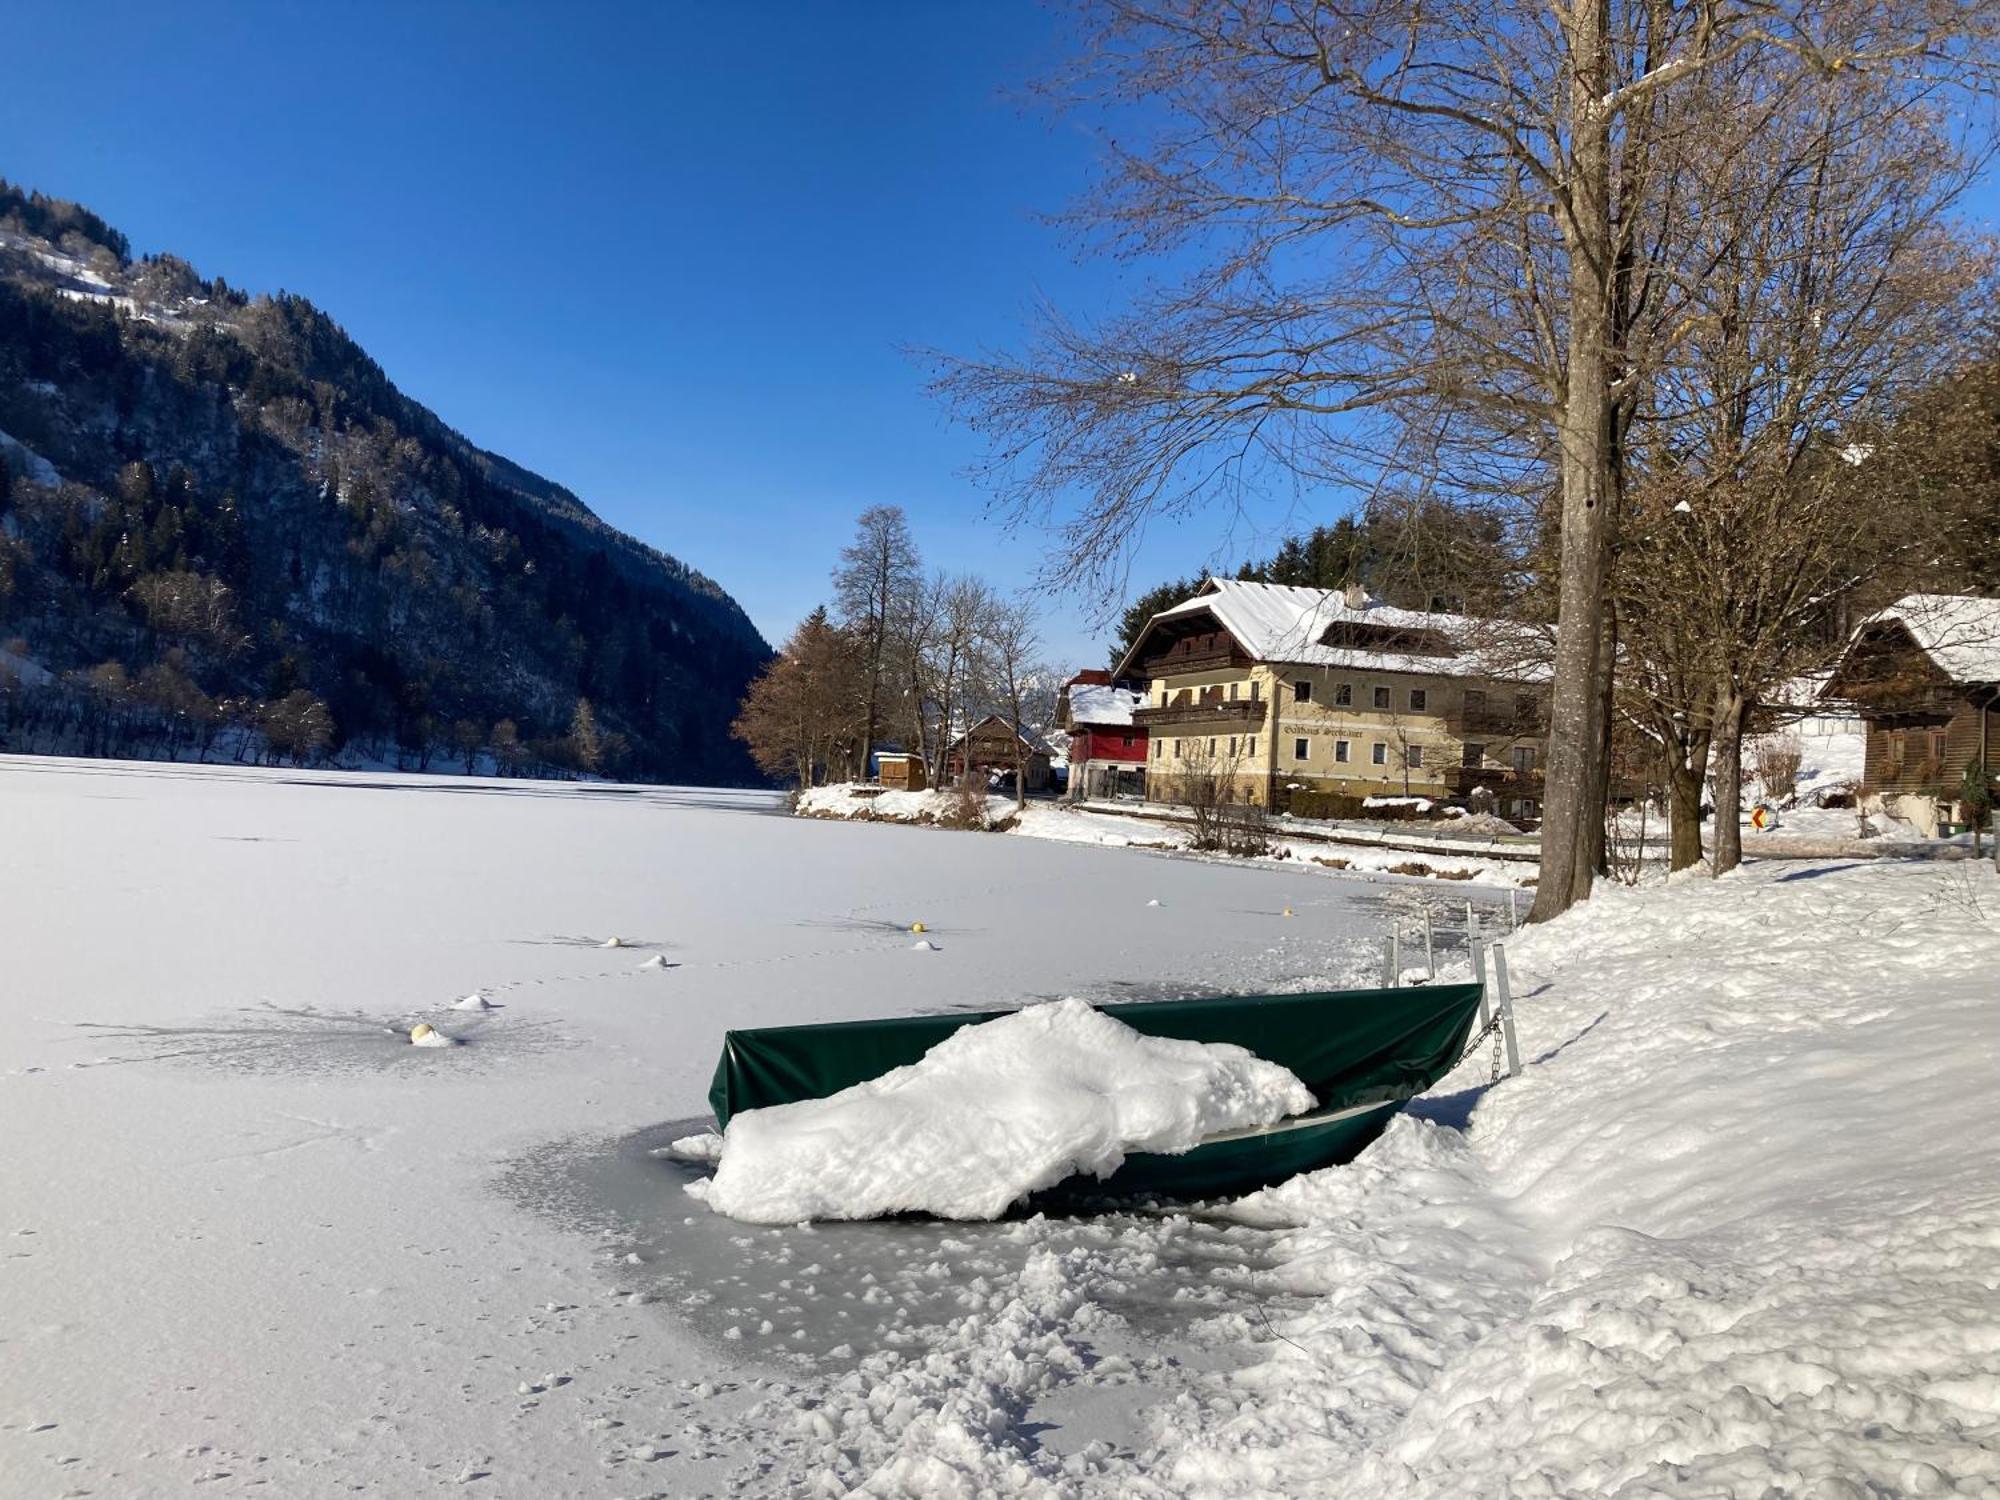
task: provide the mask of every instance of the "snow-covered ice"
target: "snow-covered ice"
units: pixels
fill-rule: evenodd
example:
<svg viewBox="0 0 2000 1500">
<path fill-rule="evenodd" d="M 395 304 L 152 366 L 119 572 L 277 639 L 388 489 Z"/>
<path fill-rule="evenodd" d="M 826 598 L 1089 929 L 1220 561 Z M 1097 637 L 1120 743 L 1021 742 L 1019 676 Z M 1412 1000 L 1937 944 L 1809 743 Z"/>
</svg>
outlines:
<svg viewBox="0 0 2000 1500">
<path fill-rule="evenodd" d="M 717 1172 L 699 1194 L 712 1210 L 749 1222 L 773 1224 L 922 1212 L 953 1219 L 992 1219 L 1031 1194 L 1075 1175 L 1109 1177 L 1131 1152 L 1179 1154 L 1215 1132 L 1267 1124 L 1311 1107 L 1315 1097 L 1290 1071 L 1236 1046 L 1147 1036 L 1076 998 L 1032 1006 L 955 1032 L 915 1063 L 824 1098 L 742 1112 L 729 1121 Z"/>
<path fill-rule="evenodd" d="M 609 786 L 0 757 L 0 1140 L 0 1494 L 220 1492 L 424 1495 L 472 1465 L 490 1494 L 792 1493 L 786 1435 L 803 1393 L 767 1420 L 745 1418 L 776 1376 L 818 1388 L 783 1347 L 854 1350 L 827 1381 L 914 1344 L 924 1320 L 970 1315 L 937 1240 L 890 1225 L 747 1230 L 686 1200 L 676 1165 L 639 1153 L 629 1228 L 659 1247 L 644 1267 L 601 1258 L 612 1213 L 590 1196 L 553 1206 L 560 1173 L 589 1170 L 645 1131 L 650 1146 L 706 1129 L 705 1095 L 725 1029 L 1083 995 L 1101 1000 L 1336 982 L 1371 952 L 1387 887 L 1338 882 L 1322 872 L 1181 862 L 1144 868 L 1143 893 L 1168 899 L 1177 919 L 1165 927 L 1106 862 L 1140 857 L 1038 841 L 792 819 L 770 795 Z M 781 1289 L 803 1246 L 849 1227 L 877 1252 L 878 1304 L 857 1281 Z M 733 1344 L 686 1297 L 762 1310 Z M 704 1282 L 673 1281 L 711 1224 L 717 1228 Z M 1019 1256 L 995 1261 L 978 1299 L 1006 1301 Z M 442 1050 L 408 1044 L 419 1017 L 463 1040 Z M 525 1399 L 514 1388 L 555 1368 L 574 1379 Z M 671 978 L 635 965 L 673 939 Z M 911 955 L 913 921 L 924 920 L 941 951 Z M 476 991 L 496 1008 L 459 1013 L 450 1001 Z M 827 1332 L 791 1341 L 812 1313 Z M 596 947 L 611 932 L 644 949 Z M 1276 917 L 1306 901 L 1309 924 Z M 849 1330 L 835 1312 L 875 1314 Z"/>
<path fill-rule="evenodd" d="M 2000 881 L 1987 864 L 1844 860 L 1758 863 L 1725 880 L 1601 892 L 1583 910 L 1511 944 L 1525 1074 L 1492 1087 L 1484 1047 L 1353 1164 L 1201 1212 L 966 1223 L 737 1224 L 679 1190 L 711 1166 L 654 1154 L 708 1128 L 702 1102 L 724 1029 L 1082 996 L 1096 1000 L 1368 982 L 1391 914 L 1466 902 L 1504 914 L 1506 892 L 1271 862 L 1228 864 L 1076 842 L 788 819 L 772 799 L 660 789 L 0 759 L 0 910 L 7 912 L 0 1071 L 0 1495 L 284 1494 L 1130 1496 L 1896 1497 L 2000 1490 L 2000 1007 Z M 599 944 L 613 931 L 649 955 L 674 935 L 672 983 Z M 464 1045 L 412 1048 L 407 1028 L 428 1015 Z M 448 998 L 478 992 L 496 1008 L 459 1013 Z M 919 919 L 940 951 L 908 952 Z"/>
</svg>

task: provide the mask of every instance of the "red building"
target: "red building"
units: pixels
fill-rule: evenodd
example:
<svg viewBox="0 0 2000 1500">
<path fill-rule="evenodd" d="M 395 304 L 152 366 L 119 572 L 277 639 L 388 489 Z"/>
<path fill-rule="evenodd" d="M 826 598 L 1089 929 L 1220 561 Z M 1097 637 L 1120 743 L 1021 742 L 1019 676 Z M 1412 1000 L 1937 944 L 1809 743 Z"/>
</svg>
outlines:
<svg viewBox="0 0 2000 1500">
<path fill-rule="evenodd" d="M 1063 687 L 1058 717 L 1069 736 L 1069 795 L 1074 799 L 1113 797 L 1122 794 L 1143 795 L 1149 731 L 1134 722 L 1134 711 L 1145 702 L 1142 690 L 1114 682 L 1108 670 L 1092 669 L 1080 672 Z"/>
</svg>

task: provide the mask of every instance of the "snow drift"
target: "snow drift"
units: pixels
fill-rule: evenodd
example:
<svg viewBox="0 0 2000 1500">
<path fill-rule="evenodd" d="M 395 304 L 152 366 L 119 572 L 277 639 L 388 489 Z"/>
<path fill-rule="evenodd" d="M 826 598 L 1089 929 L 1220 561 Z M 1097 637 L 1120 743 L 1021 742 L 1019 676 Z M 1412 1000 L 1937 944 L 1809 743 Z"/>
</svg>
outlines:
<svg viewBox="0 0 2000 1500">
<path fill-rule="evenodd" d="M 1313 1107 L 1314 1096 L 1293 1073 L 1240 1047 L 1146 1036 L 1078 999 L 1066 999 L 961 1029 L 913 1064 L 823 1099 L 742 1112 L 729 1121 L 716 1175 L 696 1188 L 712 1209 L 747 1222 L 780 1223 L 923 1212 L 954 1219 L 993 1219 L 1027 1195 L 1074 1175 L 1109 1176 L 1131 1152 L 1183 1153 L 1213 1132 L 1268 1123 Z"/>
</svg>

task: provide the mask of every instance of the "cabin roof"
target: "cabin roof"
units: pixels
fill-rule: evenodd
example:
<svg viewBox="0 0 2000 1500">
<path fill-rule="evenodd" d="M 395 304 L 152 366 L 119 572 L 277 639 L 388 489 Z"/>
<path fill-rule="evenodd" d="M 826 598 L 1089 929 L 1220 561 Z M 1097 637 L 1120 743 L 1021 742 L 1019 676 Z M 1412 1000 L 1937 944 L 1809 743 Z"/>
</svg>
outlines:
<svg viewBox="0 0 2000 1500">
<path fill-rule="evenodd" d="M 1254 659 L 1265 662 L 1432 675 L 1492 677 L 1526 681 L 1547 679 L 1546 650 L 1525 627 L 1467 616 L 1402 609 L 1368 596 L 1351 605 L 1343 591 L 1210 578 L 1194 596 L 1154 615 L 1114 675 L 1127 676 L 1156 627 L 1208 613 Z M 1437 641 L 1436 653 L 1328 644 L 1328 632 L 1341 625 L 1369 626 L 1395 632 L 1420 633 Z"/>
<path fill-rule="evenodd" d="M 1055 754 L 1052 746 L 1036 734 L 1019 727 L 1010 725 L 1004 717 L 998 714 L 988 714 L 976 721 L 949 743 L 948 750 L 957 748 L 966 741 L 990 726 L 1005 734 L 1011 731 L 1031 752 L 1049 755 Z"/>
<path fill-rule="evenodd" d="M 1848 658 L 1859 643 L 1883 626 L 1900 626 L 1917 647 L 1949 680 L 1962 685 L 2000 684 L 2000 600 L 1967 595 L 1908 594 L 1860 623 L 1823 695 L 1833 695 L 1843 677 Z"/>
</svg>

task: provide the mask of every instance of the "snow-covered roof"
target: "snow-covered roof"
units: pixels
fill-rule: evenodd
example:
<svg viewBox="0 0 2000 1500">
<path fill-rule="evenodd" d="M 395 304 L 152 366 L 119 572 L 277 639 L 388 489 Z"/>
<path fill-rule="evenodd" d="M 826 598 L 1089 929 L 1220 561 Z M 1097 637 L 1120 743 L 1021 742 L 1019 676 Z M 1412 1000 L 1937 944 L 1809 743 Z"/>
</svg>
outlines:
<svg viewBox="0 0 2000 1500">
<path fill-rule="evenodd" d="M 1069 716 L 1071 724 L 1113 727 L 1129 727 L 1133 722 L 1134 711 L 1144 703 L 1144 694 L 1110 685 L 1076 684 L 1069 688 Z"/>
<path fill-rule="evenodd" d="M 1366 596 L 1351 604 L 1343 591 L 1210 578 L 1195 596 L 1156 614 L 1117 672 L 1124 675 L 1155 625 L 1193 615 L 1210 614 L 1258 661 L 1451 676 L 1482 676 L 1536 681 L 1549 676 L 1543 652 L 1533 648 L 1532 633 L 1517 625 L 1460 615 L 1406 610 Z M 1337 625 L 1358 625 L 1399 632 L 1420 632 L 1439 641 L 1440 652 L 1413 652 L 1326 643 L 1327 632 Z"/>
<path fill-rule="evenodd" d="M 1901 624 L 1929 658 L 1956 683 L 2000 683 L 2000 600 L 1967 595 L 1909 594 L 1863 621 L 1857 636 L 1873 624 L 1892 623 Z"/>
<path fill-rule="evenodd" d="M 1004 733 L 1011 729 L 1015 736 L 1031 751 L 1053 755 L 1053 747 L 1040 736 L 1024 726 L 1011 726 L 1003 715 L 987 714 L 972 724 L 953 739 L 948 748 L 955 748 L 990 724 Z"/>
</svg>

